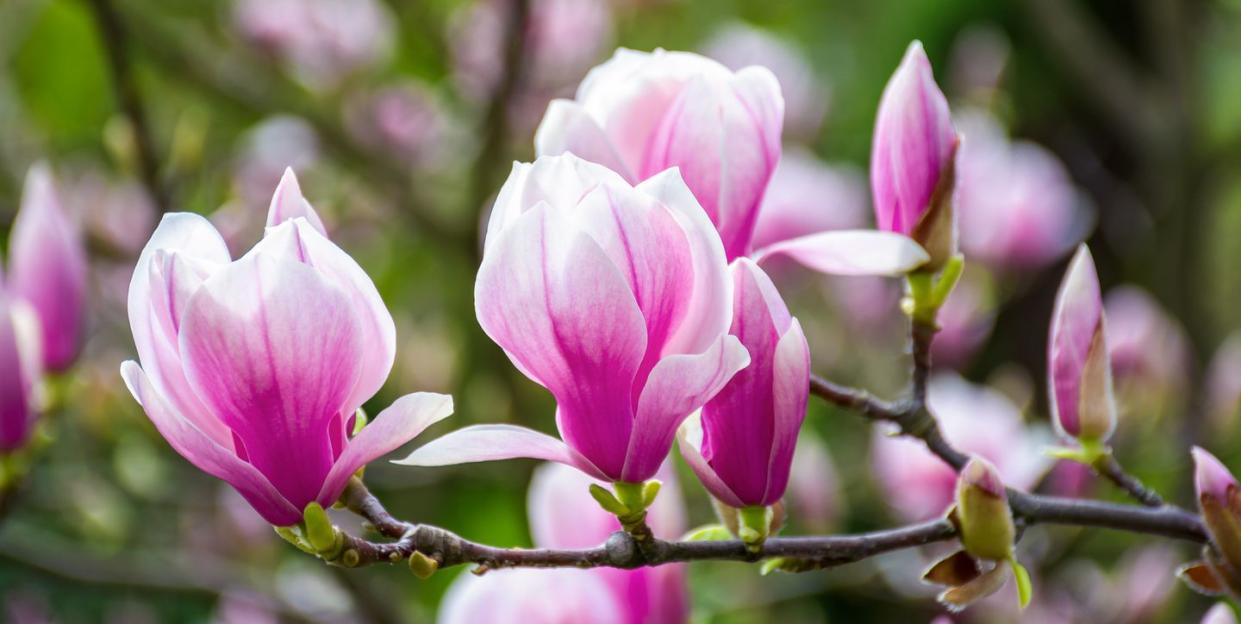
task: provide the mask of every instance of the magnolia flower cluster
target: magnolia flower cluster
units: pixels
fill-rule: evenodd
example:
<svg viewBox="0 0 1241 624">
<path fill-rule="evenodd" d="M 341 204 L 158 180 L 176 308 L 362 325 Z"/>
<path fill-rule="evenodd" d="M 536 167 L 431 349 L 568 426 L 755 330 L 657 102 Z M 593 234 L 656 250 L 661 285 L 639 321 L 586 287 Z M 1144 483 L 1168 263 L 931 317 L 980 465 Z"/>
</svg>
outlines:
<svg viewBox="0 0 1241 624">
<path fill-rule="evenodd" d="M 40 404 L 40 381 L 44 373 L 62 372 L 71 366 L 78 356 L 85 328 L 87 264 L 84 244 L 80 230 L 63 204 L 49 169 L 43 165 L 35 165 L 28 173 L 23 190 L 22 201 L 10 235 L 8 268 L 0 289 L 0 386 L 0 455 L 22 448 L 29 441 Z"/>
</svg>

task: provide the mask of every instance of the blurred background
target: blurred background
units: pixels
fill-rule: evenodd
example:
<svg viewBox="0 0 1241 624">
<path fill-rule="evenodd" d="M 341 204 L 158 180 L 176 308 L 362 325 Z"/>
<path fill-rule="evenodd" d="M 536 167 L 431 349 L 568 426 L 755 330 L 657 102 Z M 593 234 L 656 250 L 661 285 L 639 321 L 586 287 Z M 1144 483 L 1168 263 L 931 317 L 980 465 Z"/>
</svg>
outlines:
<svg viewBox="0 0 1241 624">
<path fill-rule="evenodd" d="M 620 46 L 698 51 L 734 68 L 759 63 L 775 71 L 786 97 L 785 149 L 763 211 L 814 229 L 870 226 L 868 159 L 874 113 L 883 87 L 911 39 L 923 40 L 965 140 L 958 166 L 957 200 L 967 275 L 944 309 L 931 400 L 952 441 L 995 460 L 1011 485 L 1064 495 L 1123 499 L 1086 471 L 1047 460 L 1046 337 L 1055 290 L 1074 244 L 1089 241 L 1103 280 L 1122 415 L 1115 445 L 1121 463 L 1176 502 L 1193 505 L 1188 445 L 1205 443 L 1227 463 L 1241 467 L 1241 437 L 1236 426 L 1241 375 L 1241 286 L 1241 2 L 1234 0 L 781 1 L 737 0 L 260 0 L 161 2 L 154 0 L 5 0 L 0 3 L 0 223 L 10 226 L 28 167 L 41 160 L 52 167 L 62 198 L 86 231 L 90 254 L 89 333 L 75 367 L 48 381 L 51 408 L 41 420 L 42 447 L 0 526 L 0 620 L 10 622 L 430 622 L 460 567 L 420 582 L 399 566 L 346 571 L 328 567 L 285 544 L 234 492 L 174 454 L 123 388 L 116 369 L 134 353 L 124 303 L 133 262 L 163 210 L 208 214 L 238 255 L 260 238 L 270 195 L 285 166 L 293 167 L 331 234 L 371 274 L 397 321 L 399 346 L 395 370 L 367 409 L 372 415 L 406 392 L 429 390 L 454 394 L 457 412 L 423 439 L 476 422 L 511 422 L 552 431 L 551 395 L 519 374 L 474 321 L 472 291 L 483 213 L 514 161 L 532 158 L 532 135 L 551 97 L 571 97 L 582 76 Z M 876 529 L 937 515 L 948 500 L 952 477 L 917 445 L 887 438 L 860 418 L 812 400 L 790 490 L 788 534 Z M 1211 603 L 1175 582 L 1174 568 L 1197 554 L 1186 545 L 1103 531 L 1037 527 L 1026 532 L 1020 551 L 1035 580 L 1035 601 L 1021 622 L 1194 622 Z M 703 562 L 688 569 L 694 622 L 931 621 L 942 612 L 917 576 L 938 552 L 901 552 L 832 571 L 760 577 L 752 566 Z M 810 339 L 816 372 L 891 397 L 905 382 L 904 330 L 895 280 L 819 277 L 789 264 L 769 267 Z M 376 461 L 366 480 L 395 514 L 495 545 L 531 545 L 526 499 L 533 462 L 509 462 L 420 470 Z M 1018 621 L 1011 588 L 955 619 L 970 622 Z M 714 521 L 707 497 L 677 458 L 690 526 Z"/>
</svg>

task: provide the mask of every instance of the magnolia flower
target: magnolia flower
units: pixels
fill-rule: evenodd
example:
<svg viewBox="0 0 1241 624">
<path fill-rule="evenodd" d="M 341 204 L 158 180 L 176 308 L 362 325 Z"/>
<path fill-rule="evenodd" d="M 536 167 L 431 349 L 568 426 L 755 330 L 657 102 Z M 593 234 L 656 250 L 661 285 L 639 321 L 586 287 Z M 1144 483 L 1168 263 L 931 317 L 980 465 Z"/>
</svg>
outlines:
<svg viewBox="0 0 1241 624">
<path fill-rule="evenodd" d="M 186 212 L 166 215 L 139 258 L 129 290 L 129 318 L 141 365 L 129 360 L 120 368 L 128 388 L 175 451 L 204 471 L 232 484 L 269 523 L 286 526 L 298 522 L 306 505 L 314 501 L 325 507 L 336 501 L 351 475 L 364 464 L 396 448 L 451 412 L 451 397 L 427 393 L 407 395 L 379 414 L 375 421 L 355 435 L 355 412 L 384 384 L 395 355 L 395 326 L 373 283 L 356 262 L 327 238 L 315 211 L 302 196 L 295 176 L 289 170 L 273 195 L 265 238 L 239 260 L 232 261 L 222 238 L 204 218 Z"/>
<path fill-rule="evenodd" d="M 1214 577 L 1214 584 L 1221 589 L 1226 588 L 1235 594 L 1241 586 L 1241 579 L 1237 576 L 1241 566 L 1241 493 L 1236 478 L 1216 457 L 1203 449 L 1195 446 L 1191 451 L 1195 466 L 1195 488 L 1202 520 L 1213 545 L 1212 554 L 1207 559 L 1207 573 Z"/>
<path fill-rule="evenodd" d="M 547 570 L 527 569 L 496 570 L 484 576 L 460 574 L 446 593 L 437 620 L 440 624 L 544 623 L 613 622 L 620 624 L 672 624 L 688 620 L 688 601 L 685 565 L 674 564 L 630 570 L 599 568 L 588 570 L 554 569 Z M 594 548 L 622 527 L 616 517 L 600 508 L 587 492 L 592 480 L 580 472 L 558 464 L 544 464 L 534 471 L 528 497 L 528 513 L 535 546 L 545 548 Z M 676 540 L 685 530 L 685 515 L 674 473 L 667 464 L 658 473 L 664 484 L 661 494 L 648 511 L 647 521 L 656 537 Z"/>
<path fill-rule="evenodd" d="M 557 397 L 556 425 L 565 443 L 532 430 L 500 424 L 465 428 L 417 449 L 404 463 L 415 465 L 439 465 L 520 457 L 540 458 L 573 465 L 597 479 L 635 483 L 652 478 L 671 446 L 677 427 L 750 361 L 740 341 L 726 333 L 732 317 L 732 289 L 719 239 L 677 172 L 670 169 L 635 187 L 614 172 L 568 154 L 515 165 L 491 212 L 474 298 L 479 323 L 522 372 Z"/>
<path fill-rule="evenodd" d="M 1087 443 L 1105 443 L 1115 427 L 1116 418 L 1103 305 L 1097 276 L 1090 250 L 1083 244 L 1073 259 L 1058 292 L 1050 334 L 1048 355 L 1052 419 L 1058 433 L 1064 438 L 1074 438 Z"/>
<path fill-rule="evenodd" d="M 1204 614 L 1201 624 L 1237 624 L 1237 617 L 1231 606 L 1226 602 L 1221 602 L 1216 604 Z"/>
<path fill-rule="evenodd" d="M 1114 377 L 1121 382 L 1130 382 L 1138 386 L 1150 385 L 1166 390 L 1182 387 L 1185 382 L 1185 372 L 1190 364 L 1188 340 L 1181 325 L 1165 311 L 1154 298 L 1144 291 L 1134 286 L 1124 286 L 1110 290 L 1104 300 L 1110 361 Z"/>
<path fill-rule="evenodd" d="M 350 99 L 345 111 L 347 130 L 361 142 L 375 150 L 398 159 L 406 165 L 420 165 L 444 155 L 438 149 L 448 133 L 447 116 L 434 94 L 427 86 L 417 82 L 390 86 L 357 95 Z"/>
<path fill-rule="evenodd" d="M 1237 412 L 1241 409 L 1241 334 L 1233 334 L 1228 337 L 1216 351 L 1209 365 L 1206 384 L 1209 415 L 1216 426 L 1224 430 L 1229 430 L 1235 425 Z"/>
<path fill-rule="evenodd" d="M 37 398 L 36 391 L 42 368 L 40 335 L 38 320 L 30 307 L 21 300 L 15 299 L 0 285 L 0 456 L 25 446 L 32 432 L 36 411 Z"/>
<path fill-rule="evenodd" d="M 1024 426 L 1019 409 L 1002 394 L 989 388 L 972 385 L 954 374 L 942 373 L 932 378 L 928 390 L 929 407 L 936 416 L 946 439 L 955 447 L 965 452 L 985 458 L 995 465 L 1003 482 L 1018 490 L 1033 487 L 1052 461 L 1043 452 L 1047 434 L 1037 428 Z M 890 506 L 908 521 L 921 521 L 943 513 L 952 502 L 957 475 L 953 469 L 925 448 L 921 442 L 903 437 L 894 438 L 876 428 L 871 447 L 873 469 Z"/>
<path fill-rule="evenodd" d="M 318 89 L 333 89 L 349 75 L 386 59 L 394 44 L 393 19 L 385 4 L 376 0 L 236 0 L 233 13 L 234 23 L 244 38 L 257 47 L 273 55 L 288 67 L 291 72 L 310 87 Z"/>
<path fill-rule="evenodd" d="M 809 348 L 799 322 L 791 316 L 770 278 L 751 261 L 742 258 L 729 267 L 733 278 L 733 316 L 731 332 L 750 353 L 751 364 L 736 374 L 720 392 L 683 426 L 679 440 L 683 456 L 711 494 L 723 504 L 735 508 L 772 506 L 782 499 L 787 484 L 798 433 L 805 416 L 809 387 L 810 361 Z"/>
<path fill-rule="evenodd" d="M 704 47 L 704 54 L 720 62 L 734 71 L 753 65 L 769 68 L 779 81 L 785 101 L 784 133 L 786 137 L 809 140 L 817 136 L 827 109 L 829 92 L 816 74 L 815 69 L 796 46 L 772 33 L 740 22 L 734 22 L 719 30 Z"/>
<path fill-rule="evenodd" d="M 481 326 L 524 374 L 550 390 L 558 404 L 556 422 L 564 442 L 517 426 L 484 424 L 454 432 L 416 450 L 404 463 L 428 466 L 518 457 L 532 457 L 570 464 L 601 480 L 639 482 L 651 478 L 670 449 L 676 429 L 689 414 L 703 406 L 749 359 L 742 344 L 727 334 L 732 315 L 732 290 L 719 238 L 674 169 L 633 187 L 613 171 L 570 155 L 540 158 L 533 164 L 518 163 L 500 191 L 488 225 L 483 258 L 475 286 L 476 311 Z"/>
<path fill-rule="evenodd" d="M 986 113 L 974 111 L 957 116 L 956 125 L 964 138 L 956 160 L 955 206 L 959 221 L 961 247 L 966 255 L 996 269 L 1007 270 L 1040 268 L 1062 256 L 1081 240 L 1088 231 L 1091 219 L 1084 202 L 1060 160 L 1043 147 L 1026 141 L 1010 142 L 997 121 Z"/>
<path fill-rule="evenodd" d="M 657 50 L 648 54 L 622 48 L 607 62 L 593 69 L 580 85 L 575 100 L 556 100 L 551 103 L 534 139 L 538 155 L 570 153 L 612 169 L 633 185 L 675 166 L 719 233 L 728 261 L 747 255 L 758 261 L 783 253 L 818 271 L 846 274 L 901 274 L 928 261 L 925 251 L 905 237 L 870 231 L 826 232 L 776 242 L 762 249 L 754 249 L 753 239 L 766 190 L 781 153 L 780 140 L 784 104 L 777 81 L 768 69 L 752 66 L 733 73 L 717 62 L 692 53 Z"/>
<path fill-rule="evenodd" d="M 29 303 L 38 319 L 42 343 L 42 365 L 46 370 L 56 372 L 66 370 L 76 360 L 82 341 L 82 332 L 85 324 L 87 264 L 85 245 L 78 228 L 65 211 L 49 170 L 43 165 L 35 165 L 27 174 L 21 204 L 10 234 L 8 290 L 12 296 Z"/>
<path fill-rule="evenodd" d="M 920 42 L 914 41 L 908 48 L 899 66 L 885 87 L 879 106 L 875 123 L 871 159 L 871 183 L 878 229 L 908 235 L 925 247 L 931 258 L 931 268 L 937 268 L 956 252 L 956 227 L 951 194 L 954 181 L 954 160 L 959 140 L 952 124 L 946 99 L 935 82 L 930 63 Z"/>
</svg>

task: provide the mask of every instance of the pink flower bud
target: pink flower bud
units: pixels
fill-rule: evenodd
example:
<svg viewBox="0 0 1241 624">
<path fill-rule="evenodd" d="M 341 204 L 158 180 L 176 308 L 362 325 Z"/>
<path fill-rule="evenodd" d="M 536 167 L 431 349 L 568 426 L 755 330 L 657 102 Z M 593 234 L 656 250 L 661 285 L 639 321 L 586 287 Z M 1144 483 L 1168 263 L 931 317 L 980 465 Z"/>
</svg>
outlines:
<svg viewBox="0 0 1241 624">
<path fill-rule="evenodd" d="M 28 172 L 21 206 L 10 234 L 9 292 L 15 297 L 28 302 L 37 316 L 42 334 L 43 367 L 51 372 L 63 371 L 74 362 L 81 346 L 86 310 L 87 262 L 84 242 L 77 226 L 68 216 L 63 206 L 49 170 L 44 165 L 37 165 Z"/>
<path fill-rule="evenodd" d="M 1241 491 L 1234 476 L 1220 461 L 1207 451 L 1195 446 L 1191 451 L 1195 465 L 1195 488 L 1204 525 L 1217 553 L 1224 560 L 1218 564 L 1212 560 L 1211 568 L 1222 583 L 1235 590 L 1241 583 L 1237 575 L 1241 568 Z"/>
<path fill-rule="evenodd" d="M 480 624 L 497 622 L 497 608 L 502 608 L 505 622 L 615 622 L 623 624 L 684 622 L 688 615 L 688 587 L 683 563 L 629 570 L 598 568 L 584 571 L 523 569 L 496 570 L 484 576 L 459 575 L 447 592 L 437 620 L 440 624 Z M 600 508 L 587 492 L 592 480 L 576 470 L 556 464 L 546 464 L 537 468 L 531 481 L 527 506 L 535 546 L 546 548 L 584 548 L 597 546 L 621 527 L 616 517 Z M 657 538 L 676 539 L 685 531 L 685 514 L 674 471 L 666 463 L 658 473 L 664 488 L 648 512 L 648 522 Z"/>
<path fill-rule="evenodd" d="M 323 235 L 312 207 L 302 198 L 295 177 L 289 171 L 274 197 L 265 236 L 250 252 L 233 262 L 218 232 L 202 216 L 186 213 L 166 214 L 139 258 L 129 289 L 129 318 L 141 365 L 130 360 L 120 367 L 127 386 L 169 444 L 195 466 L 233 485 L 268 522 L 281 526 L 297 523 L 307 503 L 333 504 L 356 469 L 399 446 L 451 412 L 451 397 L 421 392 L 401 398 L 352 439 L 355 411 L 381 387 L 391 368 L 395 352 L 395 325 L 370 279 L 356 262 Z"/>
<path fill-rule="evenodd" d="M 764 192 L 781 153 L 780 140 L 784 106 L 778 82 L 768 69 L 750 66 L 734 73 L 715 61 L 691 53 L 656 50 L 648 54 L 621 48 L 609 61 L 593 69 L 579 87 L 575 100 L 557 100 L 549 107 L 536 135 L 536 151 L 540 156 L 570 152 L 618 172 L 634 185 L 675 166 L 719 232 L 728 260 L 748 254 Z"/>
<path fill-rule="evenodd" d="M 680 449 L 705 487 L 721 502 L 735 508 L 772 505 L 780 501 L 787 485 L 797 434 L 804 419 L 809 389 L 810 358 L 808 345 L 797 320 L 793 319 L 771 280 L 751 260 L 741 258 L 730 267 L 733 279 L 733 316 L 731 332 L 750 353 L 751 364 L 736 374 L 702 409 L 698 420 L 687 421 L 680 437 Z"/>
<path fill-rule="evenodd" d="M 21 448 L 29 440 L 36 413 L 36 388 L 41 372 L 41 341 L 37 317 L 29 306 L 20 300 L 16 300 L 0 288 L 0 455 Z"/>
<path fill-rule="evenodd" d="M 960 471 L 956 489 L 956 517 L 962 545 L 969 554 L 982 559 L 1002 560 L 1012 555 L 1015 528 L 1004 485 L 995 467 L 989 461 L 974 455 Z"/>
<path fill-rule="evenodd" d="M 1049 370 L 1052 420 L 1058 432 L 1064 437 L 1093 442 L 1105 442 L 1115 428 L 1116 418 L 1103 308 L 1098 279 L 1089 249 L 1082 244 L 1070 264 L 1057 296 L 1049 343 Z"/>
<path fill-rule="evenodd" d="M 871 182 L 878 229 L 911 236 L 925 247 L 931 256 L 932 268 L 941 264 L 956 251 L 955 218 L 952 207 L 953 164 L 958 138 L 952 124 L 946 99 L 934 80 L 930 63 L 920 42 L 914 41 L 908 48 L 902 61 L 885 88 L 879 106 L 875 124 L 871 158 Z"/>
<path fill-rule="evenodd" d="M 639 482 L 651 478 L 669 451 L 678 425 L 717 393 L 750 360 L 740 342 L 727 334 L 732 315 L 733 293 L 719 238 L 675 169 L 666 171 L 635 187 L 607 168 L 567 154 L 517 165 L 499 193 L 488 226 L 484 255 L 475 286 L 476 313 L 481 326 L 525 375 L 547 388 L 557 400 L 557 426 L 564 442 L 521 427 L 485 424 L 454 432 L 416 450 L 405 462 L 414 465 L 439 465 L 527 456 L 571 464 L 601 480 Z"/>
</svg>

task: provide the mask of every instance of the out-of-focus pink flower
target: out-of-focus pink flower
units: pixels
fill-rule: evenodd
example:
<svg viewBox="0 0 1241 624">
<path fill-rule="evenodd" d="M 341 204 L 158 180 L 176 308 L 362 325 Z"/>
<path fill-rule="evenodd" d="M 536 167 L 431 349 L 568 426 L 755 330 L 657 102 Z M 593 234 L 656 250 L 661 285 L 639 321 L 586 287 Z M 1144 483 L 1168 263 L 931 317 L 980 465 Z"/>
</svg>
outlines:
<svg viewBox="0 0 1241 624">
<path fill-rule="evenodd" d="M 750 353 L 750 365 L 736 374 L 702 409 L 697 417 L 691 417 L 681 429 L 680 448 L 690 466 L 714 498 L 731 507 L 771 506 L 780 501 L 787 485 L 797 437 L 805 415 L 809 389 L 810 359 L 809 348 L 799 322 L 793 318 L 769 277 L 751 261 L 742 257 L 731 265 L 734 299 L 731 332 Z"/>
<path fill-rule="evenodd" d="M 977 100 L 988 101 L 998 89 L 1011 53 L 1011 45 L 1005 34 L 992 24 L 976 24 L 963 29 L 955 39 L 950 57 L 950 69 L 951 85 L 956 93 Z"/>
<path fill-rule="evenodd" d="M 266 205 L 270 197 L 271 189 L 277 185 L 286 169 L 303 171 L 317 164 L 320 157 L 319 140 L 313 128 L 301 118 L 289 116 L 274 116 L 264 120 L 247 131 L 241 142 L 234 167 L 234 186 L 244 205 L 243 210 L 262 215 L 260 208 Z"/>
<path fill-rule="evenodd" d="M 136 180 L 111 180 L 96 172 L 89 172 L 64 186 L 63 198 L 70 211 L 78 216 L 88 233 L 117 251 L 127 254 L 137 254 L 146 242 L 157 221 L 156 207 L 145 189 Z"/>
<path fill-rule="evenodd" d="M 995 306 L 989 277 L 978 271 L 967 270 L 940 309 L 936 319 L 940 329 L 933 344 L 933 360 L 938 364 L 954 368 L 963 368 L 989 335 L 994 324 Z"/>
<path fill-rule="evenodd" d="M 1109 291 L 1104 302 L 1110 360 L 1114 376 L 1122 382 L 1129 381 L 1139 384 L 1153 384 L 1165 389 L 1183 387 L 1190 357 L 1187 338 L 1181 325 L 1164 310 L 1154 298 L 1144 291 L 1134 286 L 1122 286 Z"/>
<path fill-rule="evenodd" d="M 841 508 L 843 495 L 841 490 L 837 471 L 825 444 L 818 436 L 808 430 L 802 432 L 797 441 L 788 485 L 789 489 L 787 510 L 794 520 L 798 521 L 810 533 L 826 533 L 835 525 Z"/>
<path fill-rule="evenodd" d="M 211 619 L 211 624 L 277 624 L 281 621 L 269 601 L 260 596 L 242 591 L 228 591 L 222 594 Z M 267 528 L 268 533 L 272 532 Z"/>
<path fill-rule="evenodd" d="M 21 300 L 15 299 L 0 285 L 0 455 L 21 448 L 29 440 L 36 414 L 36 387 L 41 374 L 42 367 L 40 331 L 37 318 L 33 310 Z"/>
<path fill-rule="evenodd" d="M 865 227 L 869 202 L 864 174 L 856 168 L 844 165 L 828 165 L 803 148 L 786 149 L 766 189 L 751 245 L 754 249 L 761 249 L 780 242 L 825 231 Z"/>
<path fill-rule="evenodd" d="M 352 134 L 365 144 L 378 151 L 395 157 L 405 164 L 419 166 L 434 158 L 442 157 L 443 140 L 447 131 L 446 114 L 432 92 L 425 86 L 415 81 L 399 85 L 390 86 L 354 97 L 349 102 L 345 112 L 347 126 Z"/>
<path fill-rule="evenodd" d="M 768 69 L 750 66 L 734 73 L 715 61 L 692 53 L 657 50 L 648 54 L 622 48 L 607 62 L 591 70 L 579 88 L 575 100 L 557 100 L 551 103 L 535 137 L 537 154 L 551 155 L 569 152 L 613 170 L 634 185 L 671 167 L 679 167 L 683 178 L 720 233 L 728 260 L 748 254 L 763 195 L 781 153 L 780 138 L 784 106 L 778 82 Z"/>
<path fill-rule="evenodd" d="M 1221 602 L 1216 604 L 1204 614 L 1201 624 L 1237 624 L 1237 619 L 1235 613 L 1230 605 L 1226 602 Z"/>
<path fill-rule="evenodd" d="M 49 371 L 63 371 L 75 361 L 82 343 L 86 309 L 87 261 L 84 242 L 77 226 L 65 211 L 49 170 L 45 165 L 36 165 L 30 169 L 26 178 L 21 204 L 10 234 L 8 290 L 11 295 L 30 304 L 38 318 L 42 339 L 41 351 L 44 368 Z"/>
<path fill-rule="evenodd" d="M 1041 268 L 1065 254 L 1087 234 L 1092 218 L 1060 160 L 1043 147 L 1027 141 L 1010 142 L 996 120 L 984 112 L 972 111 L 957 116 L 956 125 L 964 138 L 958 153 L 955 198 L 960 230 L 960 245 L 967 257 L 978 260 L 995 269 L 1008 270 Z"/>
<path fill-rule="evenodd" d="M 462 573 L 447 592 L 437 620 L 441 624 L 541 623 L 614 622 L 621 624 L 670 624 L 687 621 L 688 601 L 685 566 L 678 564 L 629 570 L 608 569 L 576 570 L 498 570 L 481 577 Z M 615 516 L 602 510 L 587 493 L 592 480 L 578 471 L 556 464 L 545 464 L 535 471 L 528 497 L 528 510 L 535 546 L 549 548 L 588 548 L 601 544 L 621 526 Z M 648 512 L 648 522 L 657 538 L 674 539 L 685 531 L 685 514 L 673 471 L 667 465 L 658 473 L 665 486 Z"/>
<path fill-rule="evenodd" d="M 579 80 L 610 46 L 613 37 L 612 10 L 607 0 L 533 0 L 530 4 L 524 36 L 525 54 L 522 65 L 522 87 L 540 93 L 554 92 Z M 515 3 L 510 0 L 477 0 L 456 14 L 451 23 L 452 57 L 455 80 L 465 95 L 477 99 L 489 98 L 499 85 L 505 69 L 505 34 Z"/>
<path fill-rule="evenodd" d="M 315 89 L 333 89 L 351 74 L 379 63 L 390 54 L 394 38 L 393 25 L 394 19 L 384 4 L 376 0 L 236 0 L 233 9 L 234 22 L 240 34 L 252 44 L 279 59 L 300 80 Z"/>
<path fill-rule="evenodd" d="M 914 41 L 908 48 L 900 64 L 885 88 L 879 106 L 875 123 L 871 159 L 871 182 L 877 225 L 880 230 L 895 232 L 912 237 L 926 248 L 934 265 L 940 265 L 956 252 L 956 228 L 949 194 L 952 188 L 953 162 L 959 139 L 953 127 L 946 99 L 935 82 L 930 63 L 920 42 Z"/>
<path fill-rule="evenodd" d="M 735 373 L 750 362 L 743 345 L 727 333 L 732 317 L 732 287 L 718 236 L 675 170 L 664 171 L 635 187 L 607 168 L 567 154 L 541 157 L 533 164 L 518 163 L 499 194 L 488 225 L 484 254 L 475 286 L 476 314 L 485 332 L 498 343 L 525 375 L 550 390 L 557 400 L 557 425 L 564 442 L 519 426 L 495 425 L 467 427 L 417 449 L 405 463 L 428 466 L 529 456 L 568 464 L 603 480 L 637 482 L 651 478 L 669 450 L 679 423 L 713 397 Z"/>
<path fill-rule="evenodd" d="M 1024 426 L 1020 412 L 1007 398 L 992 389 L 973 385 L 952 374 L 938 374 L 930 383 L 928 395 L 929 407 L 937 417 L 947 440 L 960 450 L 985 458 L 996 466 L 1004 482 L 1015 489 L 1031 488 L 1050 465 L 1050 460 L 1041 452 L 1047 436 L 1037 429 Z M 942 513 L 952 502 L 957 476 L 953 469 L 927 450 L 921 442 L 903 437 L 893 438 L 877 428 L 872 443 L 872 461 L 875 473 L 891 507 L 903 517 L 911 521 L 924 520 Z"/>
<path fill-rule="evenodd" d="M 288 525 L 298 522 L 307 503 L 333 504 L 356 469 L 399 446 L 451 412 L 451 397 L 421 392 L 400 398 L 353 438 L 355 411 L 382 386 L 396 355 L 394 323 L 369 277 L 347 254 L 328 240 L 290 169 L 272 197 L 269 227 L 261 243 L 233 262 L 221 237 L 205 218 L 189 213 L 166 214 L 139 258 L 129 290 L 129 320 L 142 366 L 130 360 L 120 367 L 127 386 L 172 448 L 204 471 L 230 483 L 271 524 Z"/>
<path fill-rule="evenodd" d="M 1097 274 L 1090 251 L 1083 243 L 1072 260 L 1058 292 L 1050 334 L 1048 358 L 1051 414 L 1057 431 L 1063 438 L 1073 438 L 1088 442 L 1106 442 L 1116 426 L 1116 414 L 1104 310 Z"/>
<path fill-rule="evenodd" d="M 789 138 L 811 140 L 817 135 L 828 107 L 829 93 L 804 55 L 796 46 L 774 34 L 741 22 L 735 22 L 727 25 L 717 32 L 704 47 L 704 54 L 735 70 L 754 65 L 769 68 L 779 81 L 785 102 L 784 135 Z"/>
<path fill-rule="evenodd" d="M 1241 409 L 1241 334 L 1233 334 L 1226 339 L 1217 350 L 1209 365 L 1206 384 L 1210 418 L 1221 428 L 1226 430 L 1234 426 L 1235 417 Z"/>
</svg>

